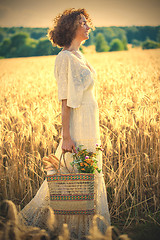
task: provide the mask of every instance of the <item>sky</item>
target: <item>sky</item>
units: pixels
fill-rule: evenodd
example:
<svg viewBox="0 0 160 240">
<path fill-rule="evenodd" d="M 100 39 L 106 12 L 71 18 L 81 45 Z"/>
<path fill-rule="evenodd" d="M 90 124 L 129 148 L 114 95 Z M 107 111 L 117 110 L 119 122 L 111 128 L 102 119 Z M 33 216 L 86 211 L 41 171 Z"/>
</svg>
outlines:
<svg viewBox="0 0 160 240">
<path fill-rule="evenodd" d="M 160 0 L 0 0 L 0 27 L 21 27 L 19 26 L 27 27 L 51 27 L 54 19 L 58 14 L 63 12 L 66 8 L 86 8 L 91 17 L 93 21 L 94 26 L 98 27 L 109 26 L 133 26 L 131 25 L 142 26 L 148 25 L 155 26 L 160 25 Z"/>
</svg>

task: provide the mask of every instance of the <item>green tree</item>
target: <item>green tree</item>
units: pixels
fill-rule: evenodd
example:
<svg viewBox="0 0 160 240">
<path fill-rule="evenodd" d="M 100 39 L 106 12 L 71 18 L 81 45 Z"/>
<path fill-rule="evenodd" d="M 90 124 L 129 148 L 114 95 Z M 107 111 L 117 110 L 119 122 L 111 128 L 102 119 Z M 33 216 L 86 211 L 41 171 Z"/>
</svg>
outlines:
<svg viewBox="0 0 160 240">
<path fill-rule="evenodd" d="M 157 42 L 160 42 L 160 29 L 158 29 L 157 36 Z"/>
<path fill-rule="evenodd" d="M 10 27 L 12 28 L 7 28 L 6 32 L 7 30 L 7 33 L 11 34 L 15 34 L 16 32 L 16 27 Z"/>
<path fill-rule="evenodd" d="M 59 53 L 61 49 L 56 47 L 53 47 L 49 40 L 45 38 L 46 39 L 43 39 L 39 40 L 39 41 L 36 47 L 35 51 L 35 55 L 38 56 L 51 55 L 58 54 L 58 51 Z"/>
<path fill-rule="evenodd" d="M 99 52 L 107 52 L 109 49 L 109 47 L 102 33 L 98 33 L 96 37 L 96 51 Z"/>
<path fill-rule="evenodd" d="M 43 37 L 44 37 L 44 32 L 35 32 L 37 31 L 33 32 L 30 34 L 31 38 L 35 39 L 39 39 Z"/>
<path fill-rule="evenodd" d="M 10 50 L 6 57 L 25 57 L 34 56 L 35 48 L 37 43 L 36 40 L 30 39 L 28 33 L 21 33 L 23 32 L 15 34 L 11 38 L 11 45 Z"/>
<path fill-rule="evenodd" d="M 4 36 L 1 32 L 0 35 L 0 42 L 3 42 Z"/>
<path fill-rule="evenodd" d="M 142 43 L 142 49 L 153 49 L 160 48 L 160 44 L 154 41 L 148 39 Z"/>
<path fill-rule="evenodd" d="M 24 32 L 19 32 L 21 33 L 14 34 L 11 38 L 11 47 L 16 47 L 17 48 L 21 46 L 26 44 L 27 38 L 29 38 L 29 34 L 28 34 Z"/>
<path fill-rule="evenodd" d="M 135 39 L 133 39 L 132 42 L 132 48 L 136 47 L 141 46 L 141 41 L 139 41 Z"/>
<path fill-rule="evenodd" d="M 11 56 L 16 57 L 25 57 L 34 56 L 35 54 L 35 50 L 37 43 L 37 41 L 29 38 L 27 38 L 26 41 L 26 43 L 17 48 L 12 48 L 10 52 L 10 58 Z"/>
<path fill-rule="evenodd" d="M 117 39 L 113 39 L 111 42 L 110 47 L 110 51 L 119 51 L 124 50 L 124 46 L 122 41 L 121 40 L 116 38 Z"/>
<path fill-rule="evenodd" d="M 106 41 L 109 43 L 113 40 L 112 39 L 116 37 L 116 36 L 112 28 L 107 28 L 109 27 L 105 28 L 104 27 L 103 34 L 104 36 Z"/>
<path fill-rule="evenodd" d="M 10 52 L 11 44 L 11 40 L 9 39 L 4 39 L 4 40 L 1 45 L 0 48 L 0 56 L 7 57 L 8 53 Z"/>
<path fill-rule="evenodd" d="M 139 29 L 135 26 L 131 26 L 129 27 L 125 27 L 125 30 L 128 41 L 128 43 L 131 43 L 133 39 L 135 39 L 139 40 Z"/>
<path fill-rule="evenodd" d="M 128 44 L 126 36 L 123 36 L 122 41 L 124 49 L 124 50 L 128 50 L 128 48 L 127 44 Z"/>
</svg>

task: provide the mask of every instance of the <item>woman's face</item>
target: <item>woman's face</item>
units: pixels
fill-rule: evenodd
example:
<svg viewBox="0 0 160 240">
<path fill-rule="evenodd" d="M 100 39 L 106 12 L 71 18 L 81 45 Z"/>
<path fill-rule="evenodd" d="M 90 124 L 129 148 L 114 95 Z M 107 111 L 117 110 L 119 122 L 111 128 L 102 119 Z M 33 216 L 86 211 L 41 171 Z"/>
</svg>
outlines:
<svg viewBox="0 0 160 240">
<path fill-rule="evenodd" d="M 80 21 L 79 20 L 79 25 L 76 32 L 76 38 L 80 40 L 81 41 L 87 40 L 89 37 L 89 32 L 90 28 L 87 23 L 86 19 L 84 15 L 82 15 Z"/>
</svg>

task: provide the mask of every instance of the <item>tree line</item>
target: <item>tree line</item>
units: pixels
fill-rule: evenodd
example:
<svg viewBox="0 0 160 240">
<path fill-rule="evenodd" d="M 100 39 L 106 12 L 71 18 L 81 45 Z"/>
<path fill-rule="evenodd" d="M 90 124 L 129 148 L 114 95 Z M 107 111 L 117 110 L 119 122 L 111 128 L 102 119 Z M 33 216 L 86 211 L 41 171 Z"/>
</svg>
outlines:
<svg viewBox="0 0 160 240">
<path fill-rule="evenodd" d="M 118 51 L 127 50 L 127 43 L 132 44 L 132 48 L 133 47 L 141 46 L 143 49 L 158 48 L 160 47 L 160 26 L 142 26 L 144 27 L 136 26 L 129 27 L 96 27 L 94 31 L 91 31 L 89 39 L 84 43 L 85 46 L 94 45 L 97 52 Z M 5 27 L 0 27 L 0 58 L 25 57 L 33 56 L 56 55 L 62 49 L 55 47 L 53 47 L 51 43 L 48 39 L 46 35 L 47 35 L 48 28 L 35 28 L 13 27 L 9 28 Z"/>
</svg>

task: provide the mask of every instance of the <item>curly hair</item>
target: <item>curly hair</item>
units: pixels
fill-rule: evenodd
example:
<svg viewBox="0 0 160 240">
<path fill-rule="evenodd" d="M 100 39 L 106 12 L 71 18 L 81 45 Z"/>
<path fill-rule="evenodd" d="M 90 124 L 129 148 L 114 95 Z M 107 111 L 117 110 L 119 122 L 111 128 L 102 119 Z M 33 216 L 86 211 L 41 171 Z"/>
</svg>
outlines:
<svg viewBox="0 0 160 240">
<path fill-rule="evenodd" d="M 76 34 L 76 30 L 77 30 L 79 24 L 79 20 L 80 20 L 82 15 L 84 15 L 87 21 L 89 26 L 93 29 L 94 29 L 92 22 L 89 15 L 86 10 L 87 9 L 81 8 L 76 10 L 75 8 L 72 8 L 65 10 L 63 13 L 58 15 L 53 21 L 53 27 L 51 28 L 49 28 L 47 36 L 51 42 L 53 46 L 64 47 L 69 47 Z"/>
</svg>

